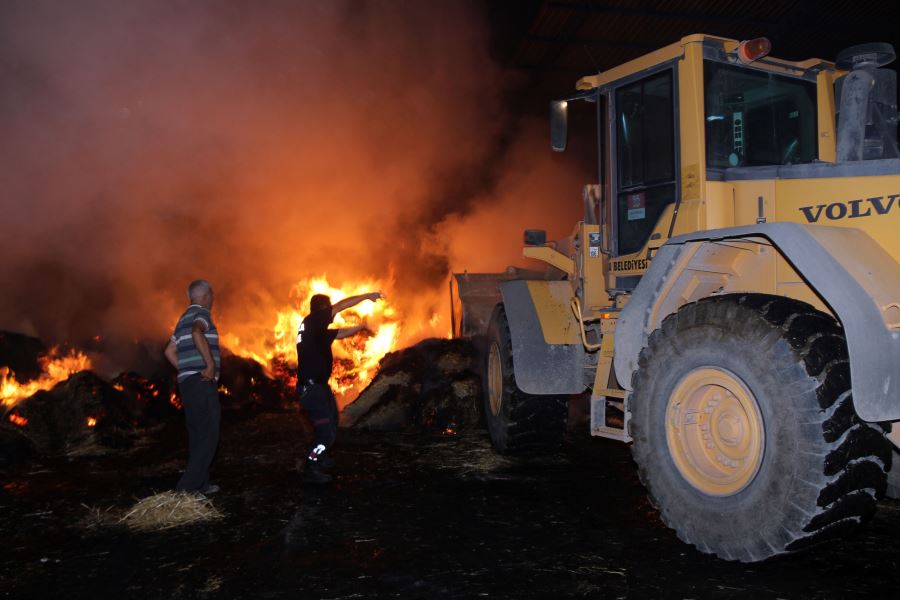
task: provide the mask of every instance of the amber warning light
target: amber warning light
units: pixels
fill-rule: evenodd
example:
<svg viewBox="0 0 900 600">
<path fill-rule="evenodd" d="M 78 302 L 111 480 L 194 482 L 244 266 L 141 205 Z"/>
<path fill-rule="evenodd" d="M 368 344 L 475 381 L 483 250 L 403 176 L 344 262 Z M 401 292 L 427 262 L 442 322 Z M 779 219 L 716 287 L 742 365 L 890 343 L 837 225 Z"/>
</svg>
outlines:
<svg viewBox="0 0 900 600">
<path fill-rule="evenodd" d="M 764 37 L 741 41 L 737 49 L 737 55 L 739 60 L 744 64 L 748 64 L 767 56 L 771 50 L 771 42 Z"/>
</svg>

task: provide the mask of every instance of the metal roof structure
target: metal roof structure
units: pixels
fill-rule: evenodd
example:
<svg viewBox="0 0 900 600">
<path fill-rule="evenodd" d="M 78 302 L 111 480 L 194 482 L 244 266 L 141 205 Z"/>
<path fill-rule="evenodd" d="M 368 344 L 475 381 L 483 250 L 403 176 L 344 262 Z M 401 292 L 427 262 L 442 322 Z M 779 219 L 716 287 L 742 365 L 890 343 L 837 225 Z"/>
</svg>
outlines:
<svg viewBox="0 0 900 600">
<path fill-rule="evenodd" d="M 694 33 L 704 33 L 742 40 L 766 36 L 772 43 L 774 56 L 798 61 L 812 57 L 833 60 L 842 48 L 866 42 L 889 42 L 898 47 L 899 34 L 893 18 L 896 2 L 839 0 L 817 2 L 806 0 L 594 0 L 488 0 L 488 12 L 494 33 L 494 54 L 503 65 L 529 74 L 534 92 L 549 97 L 569 93 L 578 77 L 605 70 Z"/>
</svg>

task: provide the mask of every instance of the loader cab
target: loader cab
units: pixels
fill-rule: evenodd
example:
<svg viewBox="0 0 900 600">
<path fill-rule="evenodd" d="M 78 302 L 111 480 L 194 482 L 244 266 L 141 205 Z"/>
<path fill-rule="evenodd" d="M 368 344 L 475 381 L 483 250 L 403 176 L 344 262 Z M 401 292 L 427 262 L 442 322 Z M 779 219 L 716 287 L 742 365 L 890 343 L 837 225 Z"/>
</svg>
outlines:
<svg viewBox="0 0 900 600">
<path fill-rule="evenodd" d="M 626 291 L 633 290 L 657 248 L 674 236 L 698 230 L 729 226 L 729 211 L 707 198 L 707 181 L 722 177 L 722 171 L 806 163 L 829 159 L 829 150 L 819 139 L 828 139 L 833 155 L 833 137 L 827 133 L 828 116 L 819 114 L 819 94 L 831 77 L 831 66 L 816 60 L 803 64 L 766 58 L 770 44 L 763 38 L 742 42 L 703 35 L 696 35 L 602 73 L 580 79 L 576 87 L 582 91 L 551 106 L 552 147 L 559 152 L 565 148 L 565 109 L 575 100 L 588 100 L 596 104 L 598 121 L 599 175 L 603 198 L 600 218 L 606 254 L 610 257 L 610 289 Z M 765 48 L 750 57 L 743 54 L 745 46 L 760 48 L 763 41 Z"/>
</svg>

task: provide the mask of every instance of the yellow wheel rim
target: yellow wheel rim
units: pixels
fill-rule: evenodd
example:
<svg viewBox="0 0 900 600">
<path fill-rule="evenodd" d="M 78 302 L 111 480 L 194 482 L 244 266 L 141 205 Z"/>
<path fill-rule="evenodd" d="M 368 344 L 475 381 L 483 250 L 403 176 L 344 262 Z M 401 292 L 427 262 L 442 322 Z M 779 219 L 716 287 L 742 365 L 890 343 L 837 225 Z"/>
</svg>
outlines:
<svg viewBox="0 0 900 600">
<path fill-rule="evenodd" d="M 502 401 L 502 393 L 503 381 L 500 349 L 498 343 L 493 343 L 490 348 L 488 359 L 488 391 L 489 395 L 490 409 L 493 416 L 497 416 L 500 412 Z"/>
<path fill-rule="evenodd" d="M 747 386 L 733 373 L 720 368 L 706 367 L 692 370 L 680 380 L 669 399 L 666 414 L 666 434 L 669 451 L 682 476 L 694 487 L 703 493 L 714 496 L 729 496 L 737 493 L 746 487 L 754 478 L 762 461 L 765 446 L 764 427 L 757 402 Z"/>
</svg>

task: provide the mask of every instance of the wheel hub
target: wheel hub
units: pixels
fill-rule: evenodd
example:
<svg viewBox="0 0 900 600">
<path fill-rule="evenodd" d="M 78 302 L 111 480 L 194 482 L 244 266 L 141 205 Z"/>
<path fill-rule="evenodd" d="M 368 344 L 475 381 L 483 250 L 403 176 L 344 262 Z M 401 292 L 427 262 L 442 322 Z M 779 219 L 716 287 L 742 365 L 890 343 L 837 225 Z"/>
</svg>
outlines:
<svg viewBox="0 0 900 600">
<path fill-rule="evenodd" d="M 703 367 L 691 371 L 678 382 L 668 401 L 666 417 L 666 433 L 669 452 L 682 476 L 695 488 L 708 495 L 727 496 L 738 493 L 752 481 L 759 469 L 764 453 L 764 427 L 757 402 L 747 386 L 734 374 L 726 370 L 713 367 Z"/>
<path fill-rule="evenodd" d="M 501 409 L 503 380 L 501 358 L 499 344 L 493 343 L 490 348 L 488 359 L 488 388 L 490 409 L 493 416 L 499 415 Z"/>
</svg>

